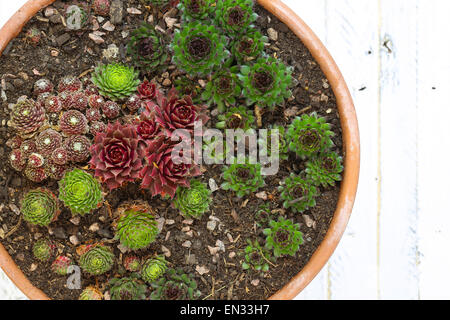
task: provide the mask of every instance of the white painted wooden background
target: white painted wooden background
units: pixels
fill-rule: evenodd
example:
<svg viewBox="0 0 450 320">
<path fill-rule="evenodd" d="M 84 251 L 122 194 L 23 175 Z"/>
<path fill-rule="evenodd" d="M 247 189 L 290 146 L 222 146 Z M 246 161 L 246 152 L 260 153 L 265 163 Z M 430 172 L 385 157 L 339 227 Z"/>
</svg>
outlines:
<svg viewBox="0 0 450 320">
<path fill-rule="evenodd" d="M 361 173 L 357 200 L 349 226 L 339 246 L 329 262 L 312 284 L 299 295 L 297 299 L 450 299 L 450 206 L 449 124 L 450 94 L 450 0 L 283 0 L 307 22 L 327 46 L 342 71 L 354 98 L 361 132 Z M 0 270 L 0 299 L 25 299 L 22 293 L 16 289 Z M 0 26 L 24 1 L 26 0 L 0 1 Z"/>
</svg>

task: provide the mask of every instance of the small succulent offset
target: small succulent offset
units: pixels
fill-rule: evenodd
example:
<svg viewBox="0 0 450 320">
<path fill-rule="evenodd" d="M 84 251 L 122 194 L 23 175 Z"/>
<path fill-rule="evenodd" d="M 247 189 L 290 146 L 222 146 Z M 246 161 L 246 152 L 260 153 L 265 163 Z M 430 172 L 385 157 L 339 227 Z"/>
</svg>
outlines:
<svg viewBox="0 0 450 320">
<path fill-rule="evenodd" d="M 39 260 L 44 262 L 49 260 L 53 254 L 55 249 L 55 245 L 50 241 L 47 239 L 42 238 L 38 240 L 37 240 L 35 244 L 33 246 L 32 250 L 34 257 L 38 259 Z"/>
<path fill-rule="evenodd" d="M 281 160 L 288 160 L 288 147 L 285 136 L 285 129 L 283 126 L 275 125 L 272 129 L 267 130 L 267 135 L 266 139 L 260 138 L 258 140 L 260 150 L 266 150 L 268 158 L 273 158 L 277 156 Z M 278 154 L 272 152 L 274 147 L 272 144 L 272 136 L 274 139 L 278 139 Z"/>
<path fill-rule="evenodd" d="M 211 192 L 205 183 L 203 183 L 197 180 L 191 180 L 189 188 L 179 187 L 176 192 L 176 196 L 173 201 L 173 205 L 178 209 L 182 215 L 188 218 L 193 218 L 197 219 L 201 218 L 203 214 L 209 210 L 209 206 L 212 200 L 211 197 Z"/>
<path fill-rule="evenodd" d="M 129 277 L 119 278 L 114 278 L 109 281 L 111 300 L 144 300 L 146 294 L 147 286 L 139 281 L 137 274 L 133 274 Z"/>
<path fill-rule="evenodd" d="M 63 177 L 59 182 L 59 199 L 70 209 L 73 214 L 78 214 L 83 216 L 98 208 L 102 204 L 103 200 L 102 193 L 99 182 L 88 173 L 82 170 L 76 168 L 71 171 L 66 172 Z"/>
<path fill-rule="evenodd" d="M 82 291 L 80 295 L 79 300 L 103 300 L 103 295 L 101 291 L 97 288 L 93 286 L 88 286 Z"/>
<path fill-rule="evenodd" d="M 237 159 L 234 159 L 234 163 L 227 167 L 223 167 L 223 177 L 225 181 L 221 186 L 223 190 L 231 190 L 235 191 L 238 197 L 242 197 L 256 191 L 264 185 L 264 179 L 261 173 L 261 164 L 257 163 L 253 165 L 247 157 L 244 163 L 237 163 Z"/>
<path fill-rule="evenodd" d="M 43 188 L 38 188 L 29 191 L 25 195 L 21 201 L 21 207 L 20 209 L 23 215 L 24 220 L 32 224 L 43 226 L 48 226 L 51 222 L 56 220 L 60 212 L 57 198 L 50 190 Z"/>
<path fill-rule="evenodd" d="M 82 270 L 92 275 L 98 275 L 103 274 L 109 271 L 112 267 L 114 263 L 114 255 L 111 249 L 101 244 L 97 244 L 95 245 L 91 245 L 80 257 L 80 266 Z"/>
<path fill-rule="evenodd" d="M 318 154 L 328 149 L 334 145 L 331 138 L 335 134 L 330 130 L 330 126 L 323 117 L 319 117 L 315 112 L 310 115 L 303 115 L 294 119 L 291 124 L 287 127 L 286 134 L 286 138 L 289 150 L 296 153 L 299 158 L 305 159 Z"/>
<path fill-rule="evenodd" d="M 92 4 L 92 8 L 95 14 L 99 15 L 106 16 L 109 14 L 110 10 L 110 1 L 108 0 L 93 0 Z"/>
<path fill-rule="evenodd" d="M 167 269 L 168 262 L 166 261 L 164 256 L 158 256 L 154 258 L 151 258 L 145 261 L 142 267 L 141 274 L 142 279 L 147 282 L 149 283 L 153 282 L 157 280 L 163 276 Z"/>
<path fill-rule="evenodd" d="M 141 259 L 136 256 L 132 255 L 124 258 L 123 263 L 124 268 L 128 271 L 132 272 L 136 272 L 140 271 L 141 267 Z"/>
<path fill-rule="evenodd" d="M 165 46 L 163 35 L 157 31 L 153 26 L 145 22 L 142 26 L 133 31 L 132 31 L 130 40 L 127 46 L 127 50 L 135 65 L 147 72 L 152 72 L 163 66 L 167 59 L 168 56 L 166 44 Z"/>
<path fill-rule="evenodd" d="M 138 71 L 133 68 L 122 64 L 112 63 L 114 64 L 100 65 L 96 68 L 91 80 L 98 88 L 100 93 L 104 96 L 106 96 L 113 100 L 117 100 L 127 98 L 136 91 L 140 82 L 138 78 Z"/>
<path fill-rule="evenodd" d="M 51 266 L 52 271 L 59 275 L 61 275 L 63 276 L 68 274 L 68 269 L 71 264 L 72 266 L 72 259 L 66 256 L 60 255 L 54 261 Z"/>
<path fill-rule="evenodd" d="M 269 269 L 269 263 L 272 263 L 273 258 L 267 248 L 263 247 L 259 244 L 257 240 L 252 242 L 249 238 L 247 241 L 248 245 L 244 250 L 244 260 L 242 263 L 242 267 L 245 271 L 251 269 L 257 271 L 267 272 Z"/>
<path fill-rule="evenodd" d="M 151 294 L 150 299 L 153 300 L 194 300 L 201 296 L 201 292 L 197 288 L 197 283 L 189 276 L 183 273 L 182 270 L 169 269 L 166 274 L 166 277 L 162 278 L 157 282 L 151 284 L 154 290 Z"/>
<path fill-rule="evenodd" d="M 258 226 L 261 227 L 266 225 L 270 222 L 271 218 L 271 214 L 270 205 L 267 203 L 260 205 L 255 215 L 255 220 Z"/>
<path fill-rule="evenodd" d="M 123 246 L 132 250 L 137 250 L 146 248 L 154 241 L 159 233 L 157 220 L 156 222 L 153 211 L 150 206 L 138 203 L 136 204 L 125 204 L 118 208 L 119 216 L 116 226 L 116 239 L 118 239 Z"/>
<path fill-rule="evenodd" d="M 229 58 L 230 54 L 226 48 L 227 42 L 226 37 L 219 32 L 213 25 L 204 25 L 197 22 L 191 22 L 183 27 L 182 30 L 176 30 L 172 46 L 174 53 L 173 60 L 176 65 L 187 73 L 193 75 L 199 74 L 203 76 L 209 74 L 215 69 L 221 67 L 225 60 Z"/>
<path fill-rule="evenodd" d="M 270 250 L 274 249 L 273 250 L 275 257 L 279 257 L 283 255 L 289 255 L 294 256 L 299 249 L 299 247 L 303 242 L 303 234 L 299 231 L 300 227 L 300 224 L 295 224 L 290 220 L 286 219 L 282 217 L 278 217 L 278 221 L 272 220 L 269 224 L 269 228 L 263 230 L 266 237 L 266 243 L 265 247 Z"/>
<path fill-rule="evenodd" d="M 340 173 L 343 171 L 342 158 L 335 152 L 328 152 L 320 155 L 310 160 L 306 163 L 306 167 L 305 171 L 308 179 L 309 179 L 317 186 L 321 185 L 324 187 L 330 186 L 334 186 L 336 181 L 341 181 L 341 177 Z"/>
<path fill-rule="evenodd" d="M 244 106 L 237 107 L 233 107 L 229 108 L 227 112 L 218 116 L 218 121 L 216 124 L 216 128 L 221 129 L 241 129 L 246 131 L 252 128 L 255 121 L 255 118 L 253 114 L 253 111 L 248 109 Z"/>
<path fill-rule="evenodd" d="M 11 120 L 12 127 L 17 130 L 18 134 L 22 136 L 32 133 L 42 127 L 46 120 L 45 115 L 45 109 L 41 106 L 31 99 L 25 99 L 17 102 L 14 106 L 10 116 Z"/>
<path fill-rule="evenodd" d="M 232 46 L 231 51 L 233 55 L 239 64 L 246 64 L 250 62 L 255 60 L 261 56 L 264 51 L 264 46 L 268 41 L 267 37 L 262 35 L 259 31 L 255 30 L 251 30 L 241 36 L 233 42 Z"/>
<path fill-rule="evenodd" d="M 293 212 L 297 212 L 302 213 L 306 210 L 316 205 L 315 197 L 318 195 L 318 191 L 310 179 L 305 179 L 301 176 L 298 176 L 293 173 L 283 181 L 283 185 L 279 186 L 279 191 L 281 191 L 280 198 L 284 201 L 282 205 L 286 208 L 291 208 Z"/>
<path fill-rule="evenodd" d="M 145 2 L 155 6 L 159 8 L 162 8 L 172 3 L 174 1 L 172 0 L 144 0 Z"/>
<path fill-rule="evenodd" d="M 292 94 L 290 89 L 292 82 L 292 68 L 285 65 L 279 60 L 270 56 L 268 57 L 259 58 L 253 65 L 249 66 L 247 65 L 241 66 L 240 73 L 238 76 L 241 81 L 244 90 L 243 94 L 246 99 L 247 105 L 251 105 L 256 104 L 261 107 L 266 107 L 270 110 L 274 110 L 277 105 L 284 103 L 285 99 L 289 98 Z"/>
<path fill-rule="evenodd" d="M 231 36 L 239 34 L 244 33 L 259 16 L 253 12 L 253 0 L 223 0 L 221 1 L 217 1 L 216 11 L 216 24 L 222 28 L 226 33 L 231 35 Z"/>
<path fill-rule="evenodd" d="M 211 81 L 207 84 L 204 91 L 202 95 L 202 99 L 206 101 L 210 104 L 215 103 L 218 107 L 219 112 L 224 112 L 227 106 L 236 104 L 236 100 L 241 94 L 242 90 L 240 86 L 238 77 L 237 76 L 237 71 L 238 71 L 236 67 L 232 67 L 231 70 L 225 70 L 214 74 Z"/>
<path fill-rule="evenodd" d="M 213 4 L 216 2 L 213 0 L 181 0 L 178 6 L 179 11 L 183 13 L 183 19 L 187 21 L 196 20 L 196 21 L 208 19 L 209 15 L 212 11 L 214 7 Z"/>
</svg>

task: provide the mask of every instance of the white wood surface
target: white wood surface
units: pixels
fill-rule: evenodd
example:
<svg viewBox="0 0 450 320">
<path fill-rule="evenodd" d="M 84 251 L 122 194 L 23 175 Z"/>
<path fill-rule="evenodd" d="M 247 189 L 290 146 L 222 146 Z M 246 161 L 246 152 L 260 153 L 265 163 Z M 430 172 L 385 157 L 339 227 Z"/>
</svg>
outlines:
<svg viewBox="0 0 450 320">
<path fill-rule="evenodd" d="M 450 241 L 450 180 L 449 159 L 450 141 L 448 137 L 450 77 L 450 23 L 448 17 L 450 1 L 444 0 L 283 0 L 308 23 L 329 49 L 342 71 L 354 98 L 361 132 L 361 174 L 357 200 L 349 226 L 339 246 L 327 265 L 313 282 L 296 299 L 450 299 L 450 251 L 446 248 Z M 24 297 L 4 275 L 0 269 L 0 299 L 23 299 Z M 0 26 L 25 1 L 0 1 Z"/>
</svg>

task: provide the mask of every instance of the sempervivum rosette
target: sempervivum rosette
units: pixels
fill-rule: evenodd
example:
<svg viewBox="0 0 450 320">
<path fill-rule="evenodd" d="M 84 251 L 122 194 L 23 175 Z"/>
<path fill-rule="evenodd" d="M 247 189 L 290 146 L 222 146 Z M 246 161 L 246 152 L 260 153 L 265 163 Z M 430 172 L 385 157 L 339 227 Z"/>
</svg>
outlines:
<svg viewBox="0 0 450 320">
<path fill-rule="evenodd" d="M 59 121 L 59 126 L 62 132 L 67 135 L 74 135 L 83 134 L 87 133 L 88 129 L 88 122 L 86 118 L 80 111 L 74 110 L 70 110 L 63 113 Z"/>
<path fill-rule="evenodd" d="M 32 224 L 43 226 L 48 226 L 51 222 L 56 220 L 60 212 L 57 198 L 50 190 L 43 188 L 38 188 L 27 192 L 21 201 L 21 206 L 20 210 L 23 215 L 24 220 Z"/>
<path fill-rule="evenodd" d="M 80 80 L 73 76 L 66 76 L 59 81 L 58 86 L 58 92 L 66 92 L 64 91 L 74 92 L 80 90 L 82 87 L 82 83 Z"/>
<path fill-rule="evenodd" d="M 90 166 L 95 172 L 95 176 L 99 178 L 111 190 L 120 187 L 126 182 L 133 181 L 139 177 L 139 173 L 142 168 L 143 149 L 138 146 L 139 140 L 135 128 L 130 125 L 121 125 L 118 121 L 114 124 L 109 124 L 105 132 L 100 132 L 95 136 L 95 140 L 90 150 L 92 157 L 90 161 Z"/>
<path fill-rule="evenodd" d="M 94 136 L 95 136 L 99 133 L 106 131 L 107 126 L 104 122 L 98 121 L 93 121 L 90 126 L 90 133 Z"/>
<path fill-rule="evenodd" d="M 155 112 L 150 112 L 147 110 L 140 114 L 139 118 L 135 120 L 136 130 L 139 138 L 146 143 L 157 138 L 161 138 L 165 135 L 161 129 L 161 125 L 156 121 Z"/>
<path fill-rule="evenodd" d="M 26 177 L 30 180 L 34 182 L 39 183 L 43 181 L 48 178 L 48 176 L 44 167 L 40 167 L 36 168 L 31 166 L 27 166 L 24 172 Z"/>
<path fill-rule="evenodd" d="M 13 149 L 9 157 L 9 159 L 11 167 L 17 171 L 22 171 L 26 166 L 26 158 L 20 149 Z"/>
<path fill-rule="evenodd" d="M 95 287 L 93 286 L 88 286 L 82 291 L 80 295 L 79 300 L 101 300 L 103 299 L 103 295 L 101 291 Z"/>
<path fill-rule="evenodd" d="M 147 148 L 145 157 L 147 162 L 146 166 L 142 170 L 140 174 L 142 181 L 141 187 L 145 189 L 149 189 L 152 195 L 155 196 L 159 194 L 163 197 L 167 196 L 174 197 L 176 190 L 179 186 L 189 187 L 189 183 L 188 179 L 201 174 L 199 167 L 189 159 L 189 155 L 179 154 L 180 159 L 172 159 L 172 153 L 176 145 L 164 139 L 156 139 L 149 143 Z M 172 161 L 186 159 L 187 160 L 186 156 L 190 161 Z"/>
<path fill-rule="evenodd" d="M 190 96 L 185 96 L 180 99 L 176 90 L 173 88 L 169 91 L 167 99 L 159 91 L 157 94 L 157 104 L 153 104 L 152 102 L 147 102 L 147 107 L 156 111 L 156 120 L 165 130 L 166 135 L 170 137 L 173 131 L 179 129 L 187 130 L 192 134 L 194 131 L 195 122 L 200 122 L 205 125 L 209 118 L 206 114 L 205 106 L 195 106 Z"/>
<path fill-rule="evenodd" d="M 96 244 L 90 246 L 80 257 L 80 267 L 86 272 L 93 275 L 99 275 L 108 272 L 113 267 L 115 257 L 111 249 L 101 244 Z"/>
<path fill-rule="evenodd" d="M 90 151 L 91 143 L 89 139 L 85 136 L 81 135 L 72 135 L 64 141 L 64 147 L 67 151 L 68 158 L 70 161 L 78 163 L 86 161 L 90 155 Z"/>
<path fill-rule="evenodd" d="M 44 124 L 45 120 L 45 111 L 43 107 L 39 105 L 33 100 L 29 99 L 20 100 L 14 107 L 11 113 L 11 117 L 12 127 L 16 129 L 19 135 L 23 136 L 31 133 L 37 130 Z"/>
<path fill-rule="evenodd" d="M 145 294 L 147 290 L 147 286 L 139 281 L 139 275 L 135 274 L 132 274 L 131 277 L 118 278 L 114 278 L 109 281 L 110 288 L 111 300 L 145 300 Z"/>
<path fill-rule="evenodd" d="M 101 94 L 115 100 L 126 98 L 136 91 L 139 84 L 138 73 L 131 67 L 120 64 L 110 64 L 106 65 L 101 65 L 97 67 L 91 79 L 94 84 L 98 87 Z"/>
<path fill-rule="evenodd" d="M 46 129 L 40 133 L 36 139 L 36 143 L 37 149 L 41 154 L 47 157 L 48 156 L 56 149 L 62 146 L 62 138 L 61 134 L 56 131 L 52 129 Z"/>
<path fill-rule="evenodd" d="M 50 80 L 43 78 L 36 81 L 33 87 L 33 93 L 35 96 L 39 96 L 41 94 L 46 93 L 50 93 L 53 91 L 54 87 Z"/>
</svg>

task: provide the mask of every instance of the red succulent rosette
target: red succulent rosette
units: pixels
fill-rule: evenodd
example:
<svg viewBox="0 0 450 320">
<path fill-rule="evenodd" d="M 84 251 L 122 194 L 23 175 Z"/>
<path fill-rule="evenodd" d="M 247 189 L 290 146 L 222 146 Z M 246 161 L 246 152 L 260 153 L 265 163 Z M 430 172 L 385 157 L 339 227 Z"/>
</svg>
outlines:
<svg viewBox="0 0 450 320">
<path fill-rule="evenodd" d="M 139 86 L 137 90 L 138 90 L 138 95 L 140 99 L 145 100 L 151 100 L 155 98 L 157 92 L 156 85 L 152 82 L 147 81 L 149 80 L 144 80 Z"/>
<path fill-rule="evenodd" d="M 187 130 L 193 135 L 195 122 L 201 122 L 205 125 L 209 118 L 206 114 L 206 106 L 195 106 L 190 96 L 184 96 L 183 98 L 179 98 L 178 94 L 175 88 L 173 88 L 169 91 L 167 99 L 158 91 L 156 95 L 157 100 L 157 104 L 148 101 L 146 105 L 148 110 L 154 110 L 156 113 L 156 120 L 165 130 L 165 134 L 170 138 L 174 130 L 181 129 Z"/>
<path fill-rule="evenodd" d="M 144 153 L 143 149 L 139 145 L 139 139 L 136 130 L 133 125 L 121 125 L 118 121 L 114 124 L 109 124 L 105 132 L 97 132 L 94 143 L 90 149 L 92 157 L 90 161 L 90 166 L 95 172 L 95 176 L 99 178 L 111 190 L 120 187 L 126 182 L 131 182 L 138 178 L 143 166 L 142 161 Z"/>
<path fill-rule="evenodd" d="M 167 196 L 174 197 L 176 190 L 179 186 L 189 187 L 189 179 L 201 174 L 199 166 L 193 162 L 192 154 L 186 155 L 178 153 L 178 157 L 183 158 L 189 157 L 190 161 L 177 161 L 171 156 L 175 148 L 175 155 L 179 144 L 174 143 L 167 139 L 156 139 L 148 143 L 145 156 L 147 163 L 140 173 L 142 180 L 141 188 L 150 190 L 152 196 L 161 195 L 162 197 Z"/>
<path fill-rule="evenodd" d="M 143 142 L 148 143 L 156 138 L 160 138 L 164 137 L 164 134 L 159 123 L 156 121 L 155 112 L 143 111 L 140 115 L 134 122 L 138 136 Z"/>
</svg>

